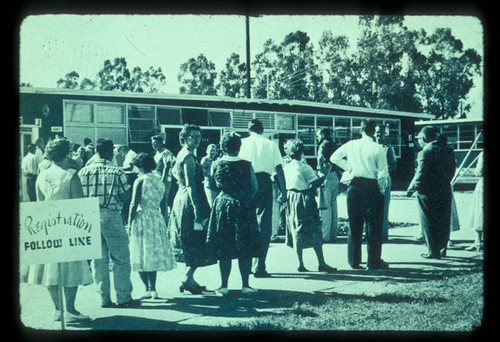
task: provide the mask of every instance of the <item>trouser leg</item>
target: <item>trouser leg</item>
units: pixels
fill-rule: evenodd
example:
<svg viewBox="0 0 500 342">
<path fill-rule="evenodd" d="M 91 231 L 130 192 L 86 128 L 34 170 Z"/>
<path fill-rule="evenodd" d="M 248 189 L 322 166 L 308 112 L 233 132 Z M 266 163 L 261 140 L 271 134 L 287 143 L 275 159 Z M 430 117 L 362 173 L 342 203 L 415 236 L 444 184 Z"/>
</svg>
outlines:
<svg viewBox="0 0 500 342">
<path fill-rule="evenodd" d="M 257 179 L 259 188 L 257 196 L 256 212 L 257 216 L 257 221 L 259 226 L 262 252 L 260 257 L 254 259 L 254 273 L 261 273 L 266 272 L 266 259 L 272 232 L 272 203 L 273 205 L 272 185 L 271 178 L 267 175 L 261 175 L 257 174 Z"/>
<path fill-rule="evenodd" d="M 367 250 L 368 254 L 367 261 L 368 266 L 375 265 L 381 261 L 382 241 L 382 228 L 383 222 L 384 200 L 384 196 L 379 191 L 377 187 L 370 189 L 370 200 L 368 201 L 367 218 Z"/>
<path fill-rule="evenodd" d="M 365 210 L 362 189 L 355 186 L 350 186 L 347 193 L 347 206 L 349 222 L 349 226 L 347 250 L 348 262 L 351 266 L 358 266 L 361 262 L 361 255 L 362 235 L 365 218 Z"/>
</svg>

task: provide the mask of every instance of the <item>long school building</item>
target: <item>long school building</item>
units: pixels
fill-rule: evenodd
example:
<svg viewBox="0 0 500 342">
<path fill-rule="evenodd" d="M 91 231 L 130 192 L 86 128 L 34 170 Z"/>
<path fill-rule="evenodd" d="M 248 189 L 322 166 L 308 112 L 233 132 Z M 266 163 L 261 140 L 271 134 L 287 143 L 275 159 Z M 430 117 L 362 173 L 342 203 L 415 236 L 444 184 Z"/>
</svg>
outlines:
<svg viewBox="0 0 500 342">
<path fill-rule="evenodd" d="M 136 151 L 152 152 L 150 136 L 160 133 L 164 134 L 167 147 L 175 154 L 180 150 L 178 134 L 185 123 L 196 124 L 202 127 L 204 138 L 198 150 L 198 157 L 205 155 L 205 147 L 211 143 L 218 144 L 221 136 L 228 131 L 236 131 L 246 136 L 248 122 L 255 118 L 261 120 L 265 129 L 264 135 L 278 143 L 282 152 L 284 142 L 288 139 L 298 137 L 305 142 L 305 158 L 315 168 L 318 147 L 315 137 L 316 128 L 327 127 L 331 129 L 337 143 L 342 144 L 356 137 L 359 132 L 362 118 L 371 118 L 385 125 L 390 144 L 394 147 L 398 161 L 398 167 L 393 176 L 394 189 L 404 188 L 411 179 L 414 171 L 415 154 L 414 137 L 416 120 L 432 119 L 432 115 L 300 101 L 267 100 L 210 96 L 91 91 L 21 87 L 20 92 L 20 118 L 21 156 L 25 155 L 25 147 L 39 138 L 47 140 L 56 136 L 64 136 L 76 143 L 82 144 L 85 137 L 94 141 L 102 137 L 110 138 L 116 144 L 127 144 Z"/>
</svg>

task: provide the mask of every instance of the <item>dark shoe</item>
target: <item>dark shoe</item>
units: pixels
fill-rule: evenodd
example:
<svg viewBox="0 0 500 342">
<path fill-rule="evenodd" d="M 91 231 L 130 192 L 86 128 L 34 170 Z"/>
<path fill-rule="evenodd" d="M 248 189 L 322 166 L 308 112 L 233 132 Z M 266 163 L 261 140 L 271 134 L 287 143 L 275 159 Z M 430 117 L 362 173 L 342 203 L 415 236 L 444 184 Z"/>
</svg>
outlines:
<svg viewBox="0 0 500 342">
<path fill-rule="evenodd" d="M 310 271 L 303 266 L 299 266 L 301 267 L 298 267 L 297 271 L 300 272 L 308 272 Z"/>
<path fill-rule="evenodd" d="M 337 269 L 328 265 L 323 265 L 325 266 L 320 266 L 318 267 L 318 271 L 321 272 L 333 273 L 337 271 Z"/>
<path fill-rule="evenodd" d="M 184 282 L 182 282 L 180 288 L 179 286 L 179 291 L 182 293 L 186 290 L 192 294 L 200 294 L 203 292 L 200 288 L 196 287 L 193 286 L 188 283 Z"/>
<path fill-rule="evenodd" d="M 439 259 L 442 258 L 438 255 L 425 254 L 421 254 L 421 257 L 425 259 Z"/>
<path fill-rule="evenodd" d="M 112 302 L 108 302 L 110 303 L 102 304 L 101 303 L 101 308 L 113 308 L 117 306 Z"/>
<path fill-rule="evenodd" d="M 272 276 L 266 271 L 262 271 L 264 272 L 258 272 L 254 273 L 254 277 L 257 278 L 268 278 Z"/>
<path fill-rule="evenodd" d="M 126 302 L 122 303 L 116 305 L 117 308 L 127 308 L 136 306 L 140 305 L 140 302 L 141 301 L 132 299 Z"/>
<path fill-rule="evenodd" d="M 440 253 L 440 257 L 446 257 L 447 253 L 447 249 L 445 248 L 441 250 Z"/>
<path fill-rule="evenodd" d="M 386 262 L 382 260 L 374 264 L 368 266 L 369 269 L 385 269 L 389 268 L 389 264 Z"/>
<path fill-rule="evenodd" d="M 366 268 L 360 265 L 351 265 L 351 268 L 354 269 L 364 269 Z"/>
</svg>

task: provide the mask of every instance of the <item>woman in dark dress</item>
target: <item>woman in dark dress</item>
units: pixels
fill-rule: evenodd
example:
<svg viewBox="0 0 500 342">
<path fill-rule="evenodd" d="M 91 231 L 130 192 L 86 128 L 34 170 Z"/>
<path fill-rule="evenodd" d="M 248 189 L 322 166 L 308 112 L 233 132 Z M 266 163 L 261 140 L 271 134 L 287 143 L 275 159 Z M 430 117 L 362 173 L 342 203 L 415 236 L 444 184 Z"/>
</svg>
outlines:
<svg viewBox="0 0 500 342">
<path fill-rule="evenodd" d="M 207 238 L 207 243 L 219 262 L 221 278 L 221 286 L 216 292 L 220 295 L 224 296 L 228 294 L 228 281 L 232 264 L 232 259 L 238 259 L 240 272 L 242 280 L 242 294 L 249 294 L 257 292 L 249 286 L 249 276 L 251 268 L 252 257 L 258 257 L 260 253 L 260 242 L 258 226 L 253 200 L 258 188 L 257 181 L 251 163 L 238 157 L 241 144 L 241 137 L 233 131 L 225 134 L 221 140 L 221 146 L 224 156 L 214 163 L 212 176 L 213 182 L 220 193 L 214 200 L 209 222 Z"/>
<path fill-rule="evenodd" d="M 203 176 L 201 167 L 194 153 L 198 147 L 202 136 L 200 126 L 186 124 L 179 134 L 180 144 L 183 146 L 176 158 L 176 162 L 172 170 L 173 175 L 177 180 L 179 188 L 174 199 L 169 224 L 170 237 L 177 260 L 186 264 L 186 273 L 179 289 L 182 293 L 185 289 L 194 294 L 201 294 L 206 288 L 195 281 L 194 276 L 196 268 L 216 264 L 216 259 L 208 253 L 206 242 L 206 228 L 210 212 L 209 206 L 203 188 Z"/>
</svg>

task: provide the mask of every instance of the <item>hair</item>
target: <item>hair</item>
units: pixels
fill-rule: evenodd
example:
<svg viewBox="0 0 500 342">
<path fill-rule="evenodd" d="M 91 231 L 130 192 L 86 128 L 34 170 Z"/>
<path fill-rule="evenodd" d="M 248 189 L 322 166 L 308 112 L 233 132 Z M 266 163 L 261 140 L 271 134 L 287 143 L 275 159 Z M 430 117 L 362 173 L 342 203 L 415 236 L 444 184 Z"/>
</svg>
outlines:
<svg viewBox="0 0 500 342">
<path fill-rule="evenodd" d="M 83 143 L 85 144 L 83 145 L 87 145 L 93 142 L 92 141 L 90 138 L 89 138 L 84 138 Z"/>
<path fill-rule="evenodd" d="M 321 127 L 323 128 L 318 128 L 317 131 L 318 133 L 322 134 L 325 139 L 331 139 L 331 129 L 326 127 Z"/>
<path fill-rule="evenodd" d="M 292 159 L 300 160 L 301 157 L 304 152 L 304 144 L 302 140 L 298 139 L 292 139 L 288 141 L 287 142 L 287 147 L 286 151 L 288 156 Z"/>
<path fill-rule="evenodd" d="M 261 121 L 257 119 L 254 119 L 250 121 L 248 125 L 248 128 L 250 132 L 254 132 L 260 134 L 265 130 Z"/>
<path fill-rule="evenodd" d="M 418 137 L 422 137 L 425 143 L 430 142 L 436 140 L 437 136 L 437 131 L 434 127 L 430 126 L 424 126 L 420 132 L 419 131 Z"/>
<path fill-rule="evenodd" d="M 381 131 L 385 133 L 386 126 L 383 124 L 379 124 L 381 123 L 377 124 L 376 123 L 375 127 L 379 127 Z"/>
<path fill-rule="evenodd" d="M 67 157 L 70 152 L 70 141 L 65 138 L 55 138 L 48 143 L 46 147 L 46 155 L 47 159 L 54 162 L 58 162 L 62 161 Z"/>
<path fill-rule="evenodd" d="M 221 150 L 226 154 L 237 152 L 240 150 L 241 144 L 241 137 L 238 133 L 234 132 L 226 132 L 221 139 L 220 146 L 221 144 Z"/>
<path fill-rule="evenodd" d="M 200 126 L 192 124 L 185 124 L 181 131 L 179 133 L 179 141 L 181 145 L 185 145 L 186 139 L 187 136 L 193 131 L 200 131 L 198 132 L 202 133 Z"/>
<path fill-rule="evenodd" d="M 375 132 L 375 128 L 376 124 L 374 120 L 370 119 L 363 119 L 361 122 L 361 131 L 370 136 L 374 136 L 373 135 Z"/>
<path fill-rule="evenodd" d="M 36 144 L 29 144 L 27 147 L 27 151 L 33 154 L 37 153 L 36 152 L 36 148 L 37 148 Z"/>
<path fill-rule="evenodd" d="M 213 144 L 209 144 L 206 149 L 206 153 L 208 154 L 211 149 L 216 148 L 217 148 L 217 145 L 212 143 Z"/>
<path fill-rule="evenodd" d="M 95 148 L 98 154 L 102 157 L 103 154 L 106 154 L 113 153 L 114 149 L 114 146 L 112 140 L 105 138 L 101 138 L 97 140 L 96 144 L 96 148 Z"/>
<path fill-rule="evenodd" d="M 73 152 L 77 152 L 81 145 L 77 143 L 73 143 L 71 149 Z"/>
<path fill-rule="evenodd" d="M 159 135 L 155 135 L 151 137 L 151 140 L 154 141 L 158 141 L 162 143 L 164 142 L 163 136 L 158 134 Z"/>
<path fill-rule="evenodd" d="M 132 164 L 142 169 L 146 172 L 150 172 L 156 168 L 156 163 L 153 157 L 146 153 L 142 152 L 135 156 L 132 160 Z"/>
</svg>

